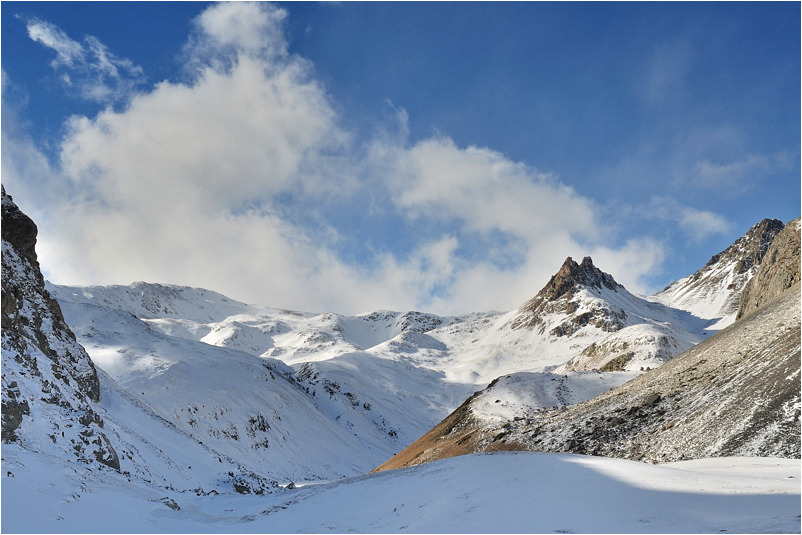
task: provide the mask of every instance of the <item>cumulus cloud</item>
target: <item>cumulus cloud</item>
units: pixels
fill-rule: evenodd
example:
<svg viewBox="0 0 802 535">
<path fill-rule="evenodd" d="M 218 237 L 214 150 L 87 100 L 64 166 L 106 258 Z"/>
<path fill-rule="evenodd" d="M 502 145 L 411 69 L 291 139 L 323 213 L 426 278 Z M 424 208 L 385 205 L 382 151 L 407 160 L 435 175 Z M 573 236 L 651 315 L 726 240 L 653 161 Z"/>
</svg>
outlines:
<svg viewBox="0 0 802 535">
<path fill-rule="evenodd" d="M 114 102 L 123 99 L 129 95 L 130 91 L 144 82 L 142 69 L 126 59 L 118 57 L 109 51 L 107 47 L 93 36 L 86 36 L 82 43 L 72 39 L 62 30 L 51 23 L 30 17 L 26 22 L 28 34 L 31 39 L 54 51 L 57 57 L 51 62 L 51 66 L 59 75 L 59 80 L 74 96 L 104 104 Z"/>
<path fill-rule="evenodd" d="M 18 190 L 40 198 L 40 257 L 54 283 L 127 283 L 144 280 L 208 287 L 237 299 L 288 308 L 353 313 L 377 308 L 424 309 L 444 313 L 513 308 L 535 294 L 568 256 L 580 258 L 590 253 L 599 266 L 637 290 L 646 274 L 663 260 L 661 243 L 634 239 L 617 248 L 609 244 L 614 232 L 603 224 L 598 206 L 554 177 L 485 147 L 461 147 L 445 135 L 409 143 L 406 111 L 395 109 L 398 125 L 363 146 L 355 146 L 308 61 L 289 53 L 283 25 L 287 12 L 270 4 L 224 3 L 211 6 L 198 16 L 185 50 L 189 76 L 181 82 L 161 82 L 145 92 L 128 85 L 124 110 L 105 109 L 93 117 L 72 117 L 68 123 L 55 170 L 25 136 L 16 135 L 7 150 L 4 120 L 3 175 L 11 194 Z M 120 74 L 133 71 L 91 37 L 78 44 L 51 24 L 29 20 L 31 37 L 56 51 L 56 68 Z M 342 250 L 354 244 L 355 228 L 335 223 L 343 212 L 360 212 L 363 235 L 378 221 L 395 223 L 375 249 L 362 243 L 359 252 Z M 46 177 L 36 188 L 25 176 L 29 174 Z M 703 218 L 702 212 L 688 214 L 688 225 Z M 393 247 L 403 238 L 406 248 Z"/>
<path fill-rule="evenodd" d="M 223 3 L 212 6 L 204 11 L 194 22 L 200 34 L 196 39 L 190 41 L 191 45 L 197 47 L 193 52 L 206 58 L 214 51 L 219 52 L 228 50 L 238 55 L 257 56 L 270 59 L 287 55 L 287 42 L 283 35 L 282 25 L 287 16 L 286 11 L 270 4 L 259 5 L 244 3 Z"/>
</svg>

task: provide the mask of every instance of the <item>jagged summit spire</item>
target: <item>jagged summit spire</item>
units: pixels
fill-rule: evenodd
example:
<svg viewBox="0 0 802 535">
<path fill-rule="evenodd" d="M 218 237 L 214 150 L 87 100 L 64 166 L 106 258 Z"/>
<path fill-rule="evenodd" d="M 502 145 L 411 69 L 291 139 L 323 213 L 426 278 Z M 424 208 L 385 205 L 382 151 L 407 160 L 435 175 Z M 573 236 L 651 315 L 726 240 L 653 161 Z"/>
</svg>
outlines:
<svg viewBox="0 0 802 535">
<path fill-rule="evenodd" d="M 569 255 L 560 269 L 550 280 L 538 294 L 541 299 L 553 300 L 569 293 L 578 286 L 584 286 L 594 288 L 600 288 L 605 287 L 615 291 L 620 285 L 614 280 L 612 276 L 603 272 L 594 265 L 591 256 L 586 256 L 579 265 Z"/>
<path fill-rule="evenodd" d="M 537 295 L 522 305 L 518 310 L 518 315 L 508 324 L 514 329 L 533 326 L 541 324 L 543 314 L 550 313 L 564 314 L 570 316 L 577 312 L 578 304 L 571 302 L 579 289 L 599 290 L 606 288 L 614 292 L 624 289 L 622 285 L 618 284 L 611 275 L 605 273 L 595 266 L 590 256 L 585 256 L 580 264 L 574 261 L 572 257 L 568 257 L 557 272 L 541 290 Z M 569 320 L 567 325 L 562 325 L 552 333 L 558 336 L 568 334 L 580 326 L 592 322 L 602 329 L 611 332 L 622 328 L 623 311 L 618 315 L 600 307 L 593 311 L 586 311 Z"/>
</svg>

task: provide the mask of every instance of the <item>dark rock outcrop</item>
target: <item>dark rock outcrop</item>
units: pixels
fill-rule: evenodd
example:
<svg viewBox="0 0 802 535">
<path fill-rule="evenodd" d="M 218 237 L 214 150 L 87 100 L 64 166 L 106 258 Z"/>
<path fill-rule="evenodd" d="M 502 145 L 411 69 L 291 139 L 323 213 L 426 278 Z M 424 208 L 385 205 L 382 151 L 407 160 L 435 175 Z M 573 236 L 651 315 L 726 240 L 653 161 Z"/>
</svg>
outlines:
<svg viewBox="0 0 802 535">
<path fill-rule="evenodd" d="M 39 448 L 49 442 L 56 448 L 87 461 L 96 461 L 119 470 L 119 459 L 103 430 L 103 421 L 92 405 L 100 399 L 100 383 L 93 363 L 65 322 L 60 307 L 45 288 L 35 251 L 37 229 L 32 220 L 22 213 L 3 187 L 2 196 L 2 440 L 20 442 L 24 447 Z M 28 429 L 25 424 L 29 420 L 38 422 Z M 44 432 L 47 436 L 37 436 Z"/>
</svg>

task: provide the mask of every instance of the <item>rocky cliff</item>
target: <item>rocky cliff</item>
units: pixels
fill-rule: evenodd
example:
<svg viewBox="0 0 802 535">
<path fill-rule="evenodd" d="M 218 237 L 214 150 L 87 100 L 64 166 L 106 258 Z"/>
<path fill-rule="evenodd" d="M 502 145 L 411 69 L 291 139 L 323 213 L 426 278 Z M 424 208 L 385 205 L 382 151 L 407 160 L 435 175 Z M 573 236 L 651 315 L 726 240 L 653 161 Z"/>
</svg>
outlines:
<svg viewBox="0 0 802 535">
<path fill-rule="evenodd" d="M 767 251 L 754 277 L 745 285 L 740 301 L 737 317 L 740 318 L 754 311 L 800 281 L 800 218 L 787 224 L 783 230 L 775 237 Z"/>
<path fill-rule="evenodd" d="M 733 321 L 738 310 L 741 293 L 748 282 L 755 274 L 772 242 L 783 228 L 782 221 L 775 219 L 765 219 L 752 227 L 741 237 L 723 251 L 711 257 L 708 263 L 691 276 L 678 280 L 657 294 L 655 298 L 670 306 L 688 311 L 702 318 L 727 317 L 724 326 Z"/>
<path fill-rule="evenodd" d="M 100 389 L 97 373 L 91 360 L 65 322 L 59 306 L 46 290 L 35 252 L 37 229 L 32 220 L 22 213 L 3 187 L 2 192 L 2 439 L 6 442 L 17 442 L 29 449 L 40 451 L 55 448 L 89 462 L 97 461 L 119 470 L 119 458 L 102 430 L 104 422 L 93 408 L 93 403 L 99 401 Z"/>
</svg>

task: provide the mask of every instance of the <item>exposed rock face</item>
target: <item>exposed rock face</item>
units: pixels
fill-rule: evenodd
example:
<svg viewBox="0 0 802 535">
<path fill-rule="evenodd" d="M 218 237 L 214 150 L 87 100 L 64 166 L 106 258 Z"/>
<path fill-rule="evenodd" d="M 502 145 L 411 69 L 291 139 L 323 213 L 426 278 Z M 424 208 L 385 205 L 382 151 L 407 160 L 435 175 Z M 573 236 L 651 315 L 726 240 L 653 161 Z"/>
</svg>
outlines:
<svg viewBox="0 0 802 535">
<path fill-rule="evenodd" d="M 20 211 L 2 188 L 2 440 L 17 441 L 27 447 L 38 449 L 48 442 L 85 460 L 95 460 L 119 469 L 119 459 L 102 431 L 103 421 L 91 406 L 100 398 L 100 385 L 94 365 L 65 322 L 58 304 L 45 289 L 35 252 L 37 229 L 33 221 Z"/>
<path fill-rule="evenodd" d="M 707 264 L 691 276 L 676 281 L 655 296 L 661 301 L 674 307 L 690 311 L 702 317 L 709 318 L 733 315 L 737 312 L 741 292 L 750 279 L 754 276 L 770 245 L 784 226 L 781 220 L 774 219 L 764 219 L 726 249 L 712 257 Z M 721 288 L 728 290 L 722 294 Z"/>
<path fill-rule="evenodd" d="M 511 329 L 531 328 L 541 324 L 543 315 L 552 313 L 571 314 L 578 311 L 578 306 L 574 301 L 575 292 L 582 288 L 600 290 L 605 289 L 616 292 L 624 288 L 609 275 L 594 266 L 591 257 L 585 257 L 580 265 L 569 256 L 558 271 L 536 296 L 522 305 L 517 316 L 510 324 Z M 613 332 L 623 327 L 623 312 L 609 309 L 597 309 L 583 312 L 572 317 L 563 324 L 555 328 L 551 333 L 557 336 L 570 335 L 584 325 L 592 324 L 608 332 Z"/>
<path fill-rule="evenodd" d="M 740 318 L 757 309 L 800 281 L 800 218 L 787 224 L 783 230 L 775 237 L 762 260 L 761 264 L 754 277 L 745 285 L 741 298 L 737 317 Z"/>
</svg>

